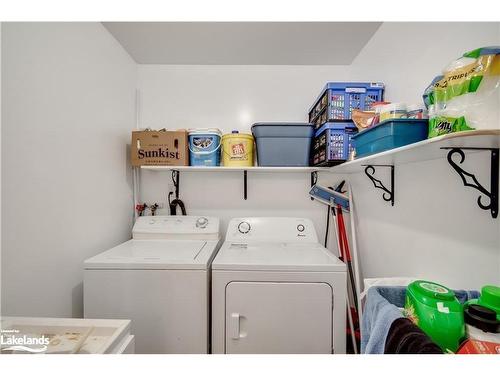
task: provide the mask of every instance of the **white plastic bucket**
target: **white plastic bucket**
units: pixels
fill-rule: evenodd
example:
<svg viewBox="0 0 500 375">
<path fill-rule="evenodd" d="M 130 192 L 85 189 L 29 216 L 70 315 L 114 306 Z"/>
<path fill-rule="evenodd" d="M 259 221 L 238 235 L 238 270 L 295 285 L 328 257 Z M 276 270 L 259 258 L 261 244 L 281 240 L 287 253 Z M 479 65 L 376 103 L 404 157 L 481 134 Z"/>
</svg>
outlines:
<svg viewBox="0 0 500 375">
<path fill-rule="evenodd" d="M 213 128 L 207 128 L 205 129 L 193 129 L 188 131 L 188 135 L 190 156 L 190 166 L 220 166 L 220 153 L 222 133 L 219 129 Z"/>
</svg>

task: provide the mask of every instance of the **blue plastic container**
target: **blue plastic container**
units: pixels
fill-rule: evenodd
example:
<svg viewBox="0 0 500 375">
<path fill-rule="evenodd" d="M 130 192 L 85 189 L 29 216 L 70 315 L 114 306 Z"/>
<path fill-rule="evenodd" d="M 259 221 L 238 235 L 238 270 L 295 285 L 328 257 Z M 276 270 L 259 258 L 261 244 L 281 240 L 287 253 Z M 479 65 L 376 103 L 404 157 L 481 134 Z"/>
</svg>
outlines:
<svg viewBox="0 0 500 375">
<path fill-rule="evenodd" d="M 222 132 L 218 129 L 211 128 L 209 129 L 194 129 L 189 131 L 188 134 L 190 157 L 190 166 L 220 166 L 220 153 Z"/>
<path fill-rule="evenodd" d="M 428 133 L 428 119 L 391 119 L 378 124 L 357 134 L 352 137 L 356 153 L 356 157 L 360 157 L 392 149 L 400 147 L 427 139 Z"/>
<path fill-rule="evenodd" d="M 350 120 L 353 109 L 367 110 L 372 108 L 373 103 L 383 100 L 384 87 L 384 83 L 348 82 L 330 82 L 325 86 L 309 111 L 309 122 L 315 124 L 315 128 L 318 129 L 324 124 L 335 120 Z"/>
<path fill-rule="evenodd" d="M 278 167 L 309 166 L 311 144 L 314 133 L 314 125 L 307 123 L 257 123 L 252 126 L 252 133 L 256 140 L 257 160 L 259 166 L 274 166 Z"/>
<path fill-rule="evenodd" d="M 352 137 L 357 133 L 357 129 L 352 121 L 346 121 L 342 122 L 332 122 L 324 124 L 321 128 L 316 131 L 316 135 L 314 139 L 312 155 L 311 159 L 312 165 L 329 165 L 338 164 L 347 160 L 349 155 L 353 148 L 352 143 Z"/>
</svg>

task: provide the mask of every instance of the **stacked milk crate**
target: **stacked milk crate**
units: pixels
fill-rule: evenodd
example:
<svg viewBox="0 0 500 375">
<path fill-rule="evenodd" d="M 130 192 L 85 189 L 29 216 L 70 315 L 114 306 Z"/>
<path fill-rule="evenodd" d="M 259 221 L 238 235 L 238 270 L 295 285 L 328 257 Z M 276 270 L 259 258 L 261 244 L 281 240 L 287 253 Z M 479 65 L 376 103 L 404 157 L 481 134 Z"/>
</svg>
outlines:
<svg viewBox="0 0 500 375">
<path fill-rule="evenodd" d="M 338 164 L 347 160 L 352 150 L 351 137 L 357 133 L 357 129 L 351 119 L 353 109 L 370 110 L 373 104 L 383 100 L 384 85 L 380 83 L 338 82 L 329 82 L 325 87 L 309 111 L 309 122 L 315 125 L 315 135 L 311 152 L 311 164 L 315 166 L 325 166 Z"/>
</svg>

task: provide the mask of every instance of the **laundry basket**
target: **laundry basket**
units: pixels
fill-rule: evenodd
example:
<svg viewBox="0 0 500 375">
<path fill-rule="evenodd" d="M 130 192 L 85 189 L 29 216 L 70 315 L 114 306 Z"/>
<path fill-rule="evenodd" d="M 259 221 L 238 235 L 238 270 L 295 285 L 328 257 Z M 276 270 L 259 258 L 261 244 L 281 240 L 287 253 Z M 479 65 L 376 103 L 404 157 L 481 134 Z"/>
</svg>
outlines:
<svg viewBox="0 0 500 375">
<path fill-rule="evenodd" d="M 350 121 L 346 121 L 344 122 L 331 122 L 324 124 L 321 128 L 316 131 L 316 135 L 313 144 L 313 149 L 311 157 L 311 161 L 313 166 L 322 165 L 333 165 L 341 163 L 347 160 L 350 154 L 353 149 L 352 138 L 358 131 L 355 125 Z"/>
<path fill-rule="evenodd" d="M 326 122 L 337 120 L 350 120 L 351 118 L 353 109 L 368 110 L 372 108 L 373 103 L 383 100 L 384 87 L 384 83 L 343 82 L 331 82 L 326 84 L 321 93 L 309 111 L 309 122 L 315 124 L 315 128 L 318 129 Z"/>
</svg>

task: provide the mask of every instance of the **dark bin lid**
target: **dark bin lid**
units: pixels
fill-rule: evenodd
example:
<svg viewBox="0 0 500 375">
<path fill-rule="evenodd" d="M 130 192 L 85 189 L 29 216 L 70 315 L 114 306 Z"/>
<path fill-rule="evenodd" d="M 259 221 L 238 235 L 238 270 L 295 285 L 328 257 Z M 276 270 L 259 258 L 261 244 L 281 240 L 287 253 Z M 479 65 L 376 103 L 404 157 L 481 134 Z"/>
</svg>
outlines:
<svg viewBox="0 0 500 375">
<path fill-rule="evenodd" d="M 295 122 L 257 122 L 259 123 L 255 123 L 252 125 L 252 129 L 255 126 L 307 126 L 314 127 L 314 124 L 309 123 Z"/>
<path fill-rule="evenodd" d="M 475 304 L 471 304 L 465 308 L 464 313 L 465 322 L 486 332 L 499 333 L 500 331 L 500 321 L 496 319 L 496 312 L 493 310 L 483 306 Z"/>
</svg>

